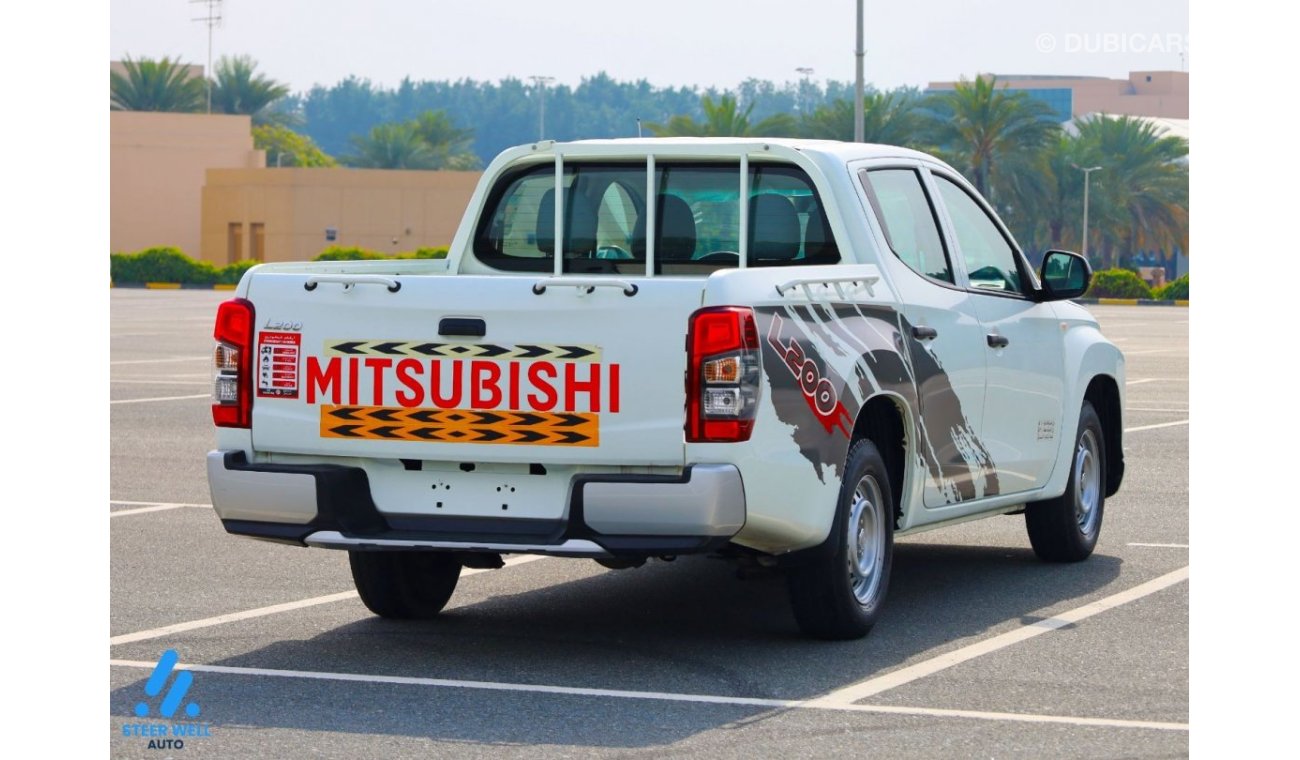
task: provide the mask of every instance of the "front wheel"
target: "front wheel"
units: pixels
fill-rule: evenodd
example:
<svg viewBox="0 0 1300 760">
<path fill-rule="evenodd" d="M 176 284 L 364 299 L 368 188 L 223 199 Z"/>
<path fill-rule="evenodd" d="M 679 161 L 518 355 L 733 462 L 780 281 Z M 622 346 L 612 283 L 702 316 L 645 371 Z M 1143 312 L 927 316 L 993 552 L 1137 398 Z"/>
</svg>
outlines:
<svg viewBox="0 0 1300 760">
<path fill-rule="evenodd" d="M 399 619 L 432 619 L 445 607 L 456 587 L 462 565 L 451 553 L 423 551 L 348 551 L 355 586 L 362 601 L 368 609 L 380 617 Z"/>
<path fill-rule="evenodd" d="M 873 443 L 863 440 L 854 444 L 849 453 L 831 536 L 834 548 L 808 564 L 791 569 L 787 577 L 792 607 L 800 629 L 809 636 L 834 640 L 856 639 L 865 636 L 877 622 L 888 588 L 892 561 L 893 539 L 893 503 L 886 466 Z"/>
<path fill-rule="evenodd" d="M 1034 551 L 1040 559 L 1051 562 L 1076 562 L 1086 559 L 1093 552 L 1099 536 L 1104 512 L 1105 492 L 1105 442 L 1101 421 L 1090 402 L 1085 401 L 1082 406 L 1066 491 L 1059 497 L 1027 505 L 1025 514 L 1026 528 Z"/>
</svg>

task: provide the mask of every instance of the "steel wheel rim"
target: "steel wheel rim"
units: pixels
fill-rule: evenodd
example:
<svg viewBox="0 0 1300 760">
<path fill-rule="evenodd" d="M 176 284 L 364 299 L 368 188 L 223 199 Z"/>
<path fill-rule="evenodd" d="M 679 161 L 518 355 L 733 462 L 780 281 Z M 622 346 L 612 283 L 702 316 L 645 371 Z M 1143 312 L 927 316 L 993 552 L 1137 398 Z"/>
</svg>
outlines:
<svg viewBox="0 0 1300 760">
<path fill-rule="evenodd" d="M 849 515 L 847 530 L 847 562 L 850 585 L 858 603 L 864 605 L 871 603 L 877 595 L 883 571 L 886 525 L 882 491 L 875 477 L 868 475 L 860 479 L 854 489 Z"/>
<path fill-rule="evenodd" d="M 1078 527 L 1087 536 L 1095 532 L 1100 513 L 1099 506 L 1101 495 L 1101 463 L 1098 439 L 1091 429 L 1083 431 L 1076 451 L 1074 464 L 1075 496 L 1075 516 Z"/>
</svg>

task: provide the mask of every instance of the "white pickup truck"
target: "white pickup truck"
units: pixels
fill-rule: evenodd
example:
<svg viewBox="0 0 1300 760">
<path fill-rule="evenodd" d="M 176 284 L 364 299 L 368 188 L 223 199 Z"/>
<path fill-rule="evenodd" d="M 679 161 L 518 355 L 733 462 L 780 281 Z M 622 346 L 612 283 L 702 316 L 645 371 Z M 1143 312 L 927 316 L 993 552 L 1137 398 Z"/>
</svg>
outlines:
<svg viewBox="0 0 1300 760">
<path fill-rule="evenodd" d="M 954 169 L 925 154 L 888 146 L 777 139 L 633 139 L 531 144 L 506 150 L 482 176 L 445 260 L 267 264 L 251 269 L 216 316 L 215 449 L 207 457 L 213 505 L 227 531 L 241 536 L 348 551 L 356 587 L 369 610 L 389 618 L 431 617 L 445 607 L 462 567 L 497 567 L 508 552 L 591 558 L 616 569 L 690 553 L 709 553 L 785 570 L 795 619 L 806 634 L 823 638 L 860 638 L 876 623 L 887 592 L 895 537 L 972 519 L 1023 511 L 1033 549 L 1047 561 L 1082 561 L 1097 543 L 1106 499 L 1123 479 L 1124 357 L 1073 298 L 1086 291 L 1091 274 L 1084 258 L 1049 251 L 1037 276 L 993 210 Z"/>
</svg>

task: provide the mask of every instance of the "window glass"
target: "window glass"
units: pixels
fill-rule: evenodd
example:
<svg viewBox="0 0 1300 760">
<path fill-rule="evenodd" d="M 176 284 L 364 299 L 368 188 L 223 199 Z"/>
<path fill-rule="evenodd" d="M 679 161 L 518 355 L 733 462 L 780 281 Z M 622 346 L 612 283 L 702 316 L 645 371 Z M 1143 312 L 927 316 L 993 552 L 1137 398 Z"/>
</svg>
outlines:
<svg viewBox="0 0 1300 760">
<path fill-rule="evenodd" d="M 1014 249 L 985 210 L 961 187 L 943 176 L 934 174 L 939 195 L 951 218 L 957 243 L 965 263 L 971 286 L 977 289 L 1011 293 L 1024 293 L 1024 288 Z"/>
<path fill-rule="evenodd" d="M 658 162 L 656 172 L 656 270 L 666 274 L 701 274 L 738 265 L 739 231 L 739 164 Z M 563 176 L 565 272 L 637 274 L 644 271 L 646 247 L 645 167 L 638 163 L 591 163 L 567 162 Z M 750 165 L 749 266 L 828 264 L 841 260 L 821 203 L 806 174 L 794 166 Z M 523 170 L 505 182 L 504 190 L 493 194 L 475 237 L 474 253 L 487 264 L 512 271 L 553 271 L 555 179 L 553 165 L 545 164 Z"/>
<path fill-rule="evenodd" d="M 954 280 L 949 258 L 944 247 L 932 206 L 921 182 L 919 174 L 914 169 L 892 168 L 871 170 L 863 174 L 863 181 L 872 205 L 895 255 L 914 271 L 927 277 L 952 284 Z"/>
</svg>

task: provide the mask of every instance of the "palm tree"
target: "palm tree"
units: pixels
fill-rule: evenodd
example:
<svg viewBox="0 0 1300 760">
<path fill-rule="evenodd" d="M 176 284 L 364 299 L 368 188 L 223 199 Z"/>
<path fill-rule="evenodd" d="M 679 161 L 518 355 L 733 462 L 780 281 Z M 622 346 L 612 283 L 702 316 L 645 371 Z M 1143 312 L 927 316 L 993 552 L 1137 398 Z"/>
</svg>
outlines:
<svg viewBox="0 0 1300 760">
<path fill-rule="evenodd" d="M 794 117 L 785 113 L 777 114 L 751 125 L 750 116 L 754 108 L 754 102 L 742 109 L 733 95 L 722 95 L 715 101 L 711 95 L 703 95 L 700 102 L 706 118 L 701 122 L 688 115 L 674 115 L 666 124 L 648 123 L 647 127 L 655 136 L 762 136 L 795 135 L 798 130 Z"/>
<path fill-rule="evenodd" d="M 1047 145 L 1059 129 L 1050 106 L 1022 92 L 1007 92 L 1005 87 L 997 87 L 996 78 L 980 76 L 972 82 L 964 80 L 956 84 L 953 90 L 930 95 L 925 105 L 930 118 L 929 130 L 933 144 L 967 175 L 980 193 L 987 196 L 997 187 L 996 179 L 1001 162 L 1026 163 L 1026 154 L 1033 154 Z"/>
<path fill-rule="evenodd" d="M 886 92 L 871 92 L 864 96 L 864 142 L 913 147 L 919 147 L 925 143 L 921 133 L 923 124 L 917 113 L 918 98 L 914 89 L 899 89 Z M 853 105 L 849 100 L 841 98 L 817 108 L 802 120 L 802 131 L 805 136 L 820 139 L 852 141 L 854 136 L 854 118 Z"/>
<path fill-rule="evenodd" d="M 449 115 L 441 109 L 436 111 L 424 111 L 411 124 L 415 132 L 430 148 L 436 156 L 435 168 L 460 169 L 474 169 L 479 167 L 479 159 L 471 148 L 474 135 L 473 129 L 457 128 Z"/>
<path fill-rule="evenodd" d="M 111 110 L 195 112 L 202 110 L 205 96 L 205 87 L 203 79 L 192 76 L 188 65 L 166 57 L 159 60 L 144 58 L 135 61 L 129 55 L 121 62 L 126 73 L 111 72 L 111 89 L 110 106 Z"/>
<path fill-rule="evenodd" d="M 1103 267 L 1117 264 L 1120 253 L 1132 254 L 1142 250 L 1156 250 L 1168 253 L 1177 248 L 1187 252 L 1189 243 L 1187 141 L 1180 137 L 1162 135 L 1160 130 L 1147 120 L 1132 116 L 1109 117 L 1101 115 L 1077 123 L 1079 146 L 1088 153 L 1088 159 L 1103 167 L 1092 179 L 1090 213 L 1098 221 L 1094 229 L 1099 241 Z"/>
<path fill-rule="evenodd" d="M 263 122 L 258 115 L 271 104 L 288 94 L 289 88 L 285 85 L 256 72 L 257 64 L 249 55 L 233 56 L 224 56 L 216 63 L 212 85 L 212 111 L 218 113 L 251 115 L 259 123 Z"/>
<path fill-rule="evenodd" d="M 391 124 L 381 124 L 374 127 L 366 137 L 355 136 L 351 139 L 356 153 L 344 160 L 350 165 L 358 167 L 388 169 L 435 169 L 439 157 L 422 138 L 411 122 Z"/>
<path fill-rule="evenodd" d="M 1036 170 L 1041 177 L 1045 189 L 1027 211 L 1035 220 L 1032 237 L 1046 241 L 1048 247 L 1056 249 L 1078 249 L 1082 234 L 1081 224 L 1083 185 L 1083 176 L 1077 166 L 1097 166 L 1095 157 L 1087 154 L 1086 146 L 1077 138 L 1061 133 L 1042 152 Z M 1097 212 L 1097 206 L 1090 202 L 1090 211 Z"/>
</svg>

